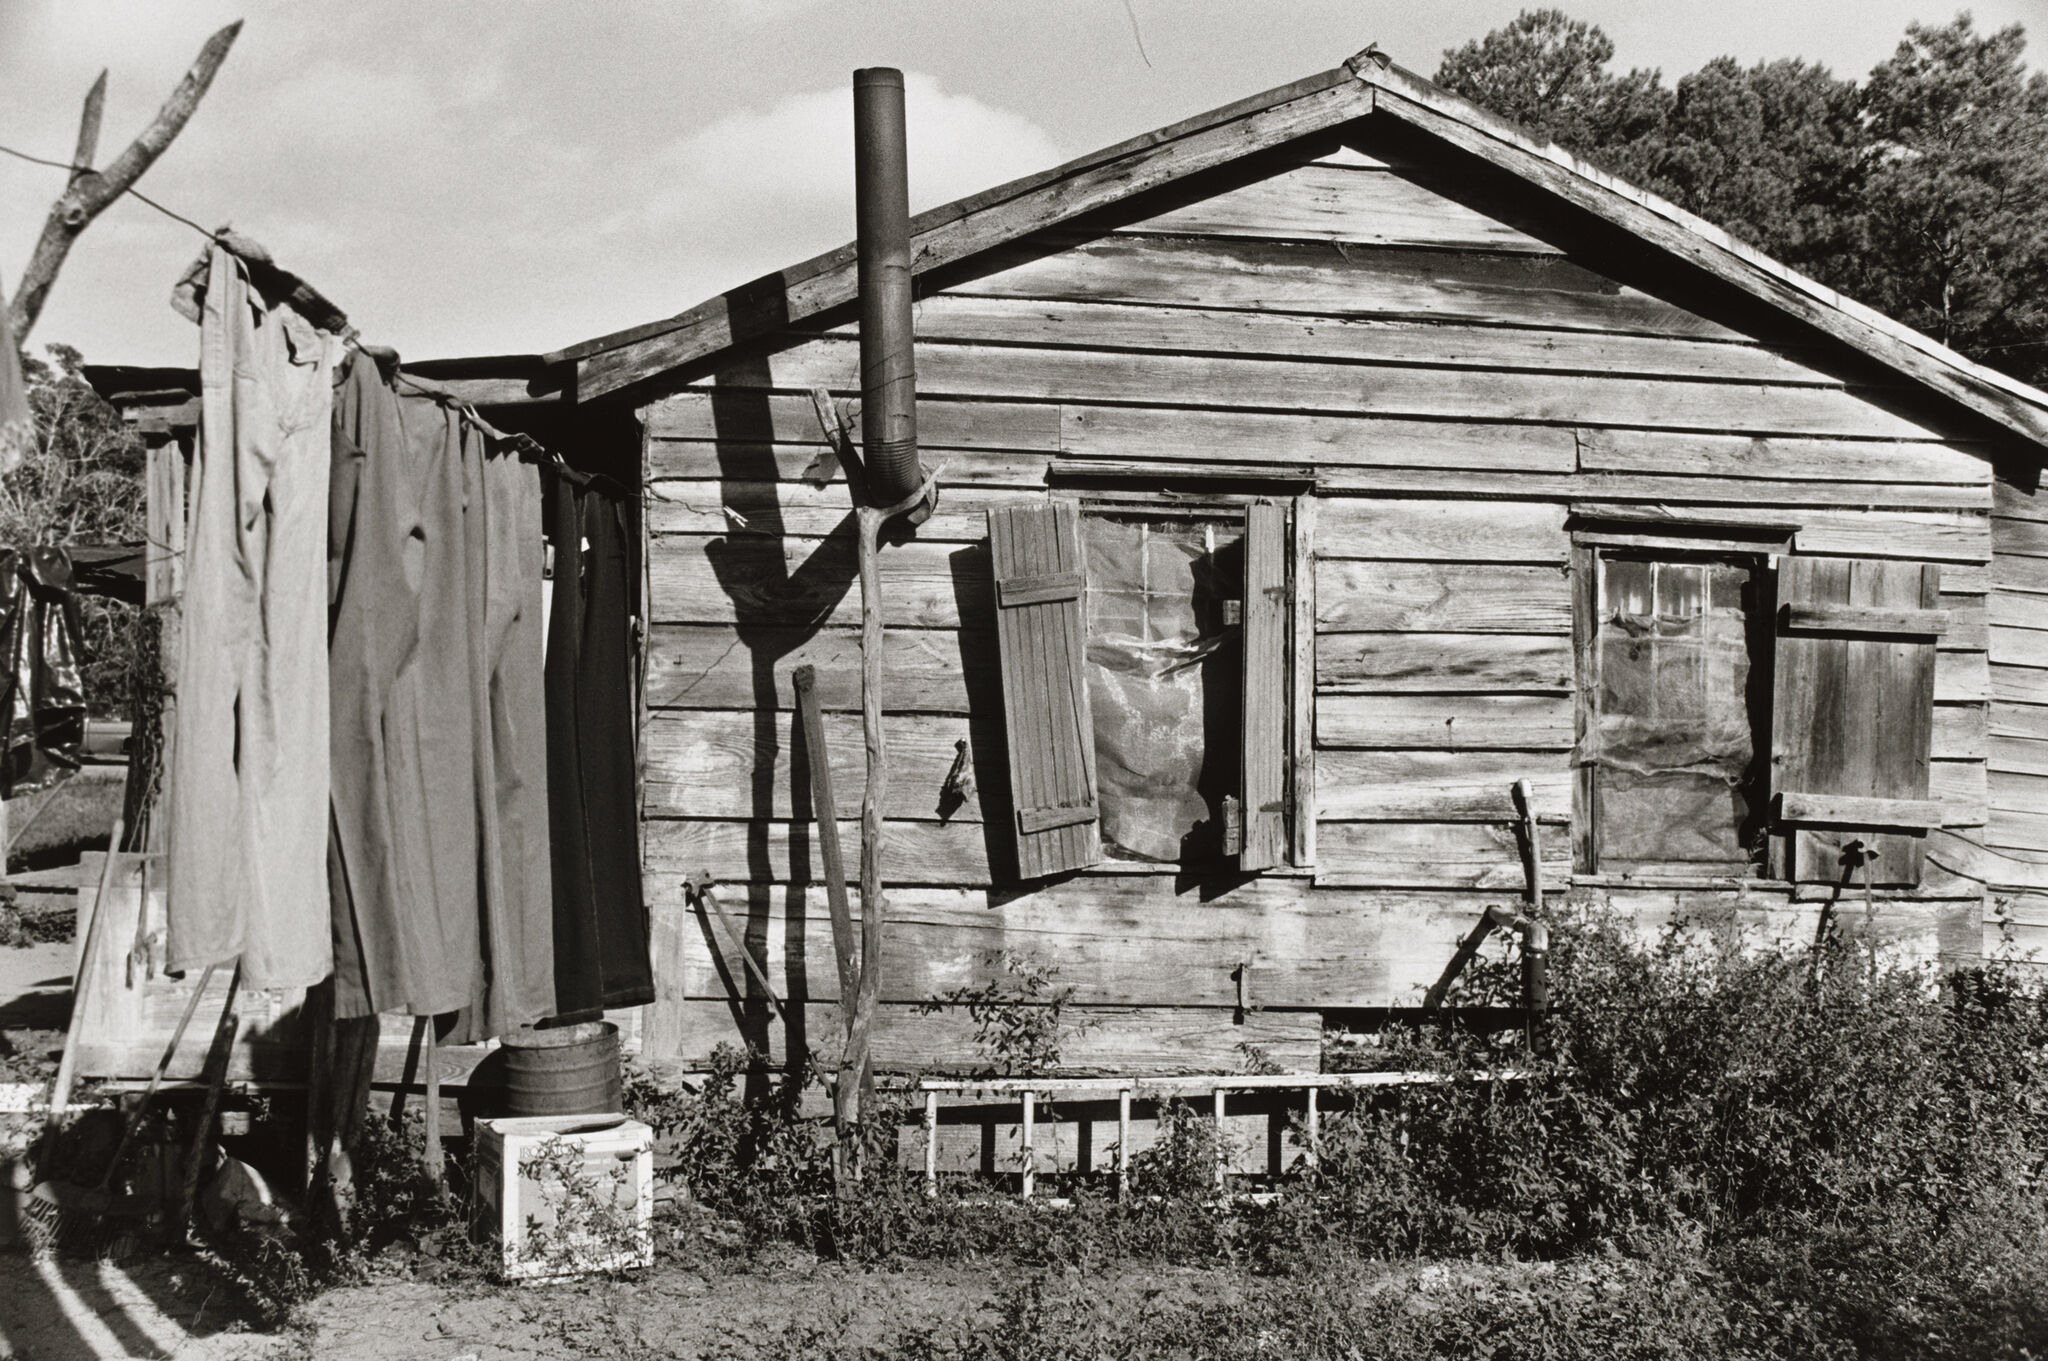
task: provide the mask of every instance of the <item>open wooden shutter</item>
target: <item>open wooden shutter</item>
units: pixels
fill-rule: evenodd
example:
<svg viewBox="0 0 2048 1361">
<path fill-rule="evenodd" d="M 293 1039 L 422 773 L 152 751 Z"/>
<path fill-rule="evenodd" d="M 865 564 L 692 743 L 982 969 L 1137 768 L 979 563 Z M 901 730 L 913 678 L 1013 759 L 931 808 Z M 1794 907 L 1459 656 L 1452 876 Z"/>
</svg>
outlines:
<svg viewBox="0 0 2048 1361">
<path fill-rule="evenodd" d="M 1243 827 L 1238 862 L 1240 870 L 1260 870 L 1281 864 L 1287 852 L 1287 752 L 1289 669 L 1288 621 L 1290 604 L 1287 582 L 1288 543 L 1285 507 L 1271 500 L 1259 499 L 1246 506 L 1244 552 L 1241 803 Z"/>
<path fill-rule="evenodd" d="M 1939 567 L 1872 560 L 1787 556 L 1780 560 L 1772 735 L 1772 787 L 1779 834 L 1773 847 L 1774 874 L 1804 882 L 1835 882 L 1844 878 L 1843 846 L 1860 839 L 1880 853 L 1870 870 L 1875 884 L 1911 885 L 1920 882 L 1926 829 L 1940 825 L 1941 806 L 1929 796 L 1929 775 L 1936 640 L 1948 623 L 1938 605 Z"/>
<path fill-rule="evenodd" d="M 1018 872 L 1022 878 L 1036 878 L 1090 865 L 1101 859 L 1092 721 L 1087 686 L 1083 600 L 1085 577 L 1080 545 L 1078 504 L 1054 499 L 1044 504 L 997 508 L 988 512 Z"/>
</svg>

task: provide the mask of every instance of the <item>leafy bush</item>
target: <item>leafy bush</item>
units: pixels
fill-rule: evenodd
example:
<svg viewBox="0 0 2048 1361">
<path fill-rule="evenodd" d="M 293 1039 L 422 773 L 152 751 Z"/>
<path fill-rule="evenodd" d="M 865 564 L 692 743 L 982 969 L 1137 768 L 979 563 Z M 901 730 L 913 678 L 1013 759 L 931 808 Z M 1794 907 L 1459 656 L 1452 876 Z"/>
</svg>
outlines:
<svg viewBox="0 0 2048 1361">
<path fill-rule="evenodd" d="M 1237 1264 L 1306 1283 L 1240 1317 L 1243 1302 L 1160 1318 L 1158 1337 L 1192 1337 L 1196 1328 L 1263 1330 L 1310 1354 L 1945 1356 L 2041 1354 L 2048 1331 L 2048 988 L 2000 961 L 1938 977 L 1928 968 L 1888 962 L 1836 928 L 1810 948 L 1766 949 L 1728 934 L 1677 928 L 1646 942 L 1627 921 L 1581 906 L 1553 919 L 1549 1052 L 1532 1056 L 1521 1033 L 1450 1022 L 1390 1028 L 1371 1052 L 1377 1066 L 1438 1073 L 1440 1082 L 1326 1095 L 1315 1164 L 1297 1167 L 1280 1202 L 1266 1207 L 1215 1203 L 1215 1132 L 1204 1111 L 1168 1105 L 1156 1145 L 1133 1160 L 1134 1199 L 1124 1204 L 1076 1185 L 1065 1213 L 950 1179 L 928 1197 L 918 1174 L 887 1157 L 899 1113 L 878 1116 L 862 1195 L 834 1198 L 823 1122 L 798 1119 L 802 1077 L 767 1085 L 730 1054 L 699 1093 L 667 1097 L 662 1136 L 702 1207 L 737 1224 L 748 1246 L 787 1240 L 850 1258 L 935 1257 L 1083 1268 L 1133 1256 Z M 1470 1293 L 1430 1307 L 1429 1350 L 1296 1344 L 1302 1327 L 1327 1340 L 1384 1315 L 1317 1294 L 1331 1263 L 1422 1257 L 1557 1262 L 1557 1274 L 1508 1297 Z M 1011 1301 L 1084 1353 L 1110 1317 L 1061 1296 Z M 1520 970 L 1512 952 L 1472 969 L 1450 1015 L 1479 1016 L 1513 996 Z M 898 1354 L 1003 1354 L 989 1338 L 904 1338 Z"/>
</svg>

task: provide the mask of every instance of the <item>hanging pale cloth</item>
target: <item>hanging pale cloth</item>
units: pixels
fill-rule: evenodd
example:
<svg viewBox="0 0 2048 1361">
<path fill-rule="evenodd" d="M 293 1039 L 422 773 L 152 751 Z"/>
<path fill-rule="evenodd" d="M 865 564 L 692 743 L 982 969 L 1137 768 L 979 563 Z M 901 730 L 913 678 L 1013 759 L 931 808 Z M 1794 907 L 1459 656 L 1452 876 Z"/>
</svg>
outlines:
<svg viewBox="0 0 2048 1361">
<path fill-rule="evenodd" d="M 337 342 L 287 304 L 273 305 L 251 287 L 247 268 L 218 243 L 210 250 L 201 299 L 202 422 L 188 490 L 186 574 L 177 665 L 178 723 L 167 762 L 168 965 L 175 972 L 240 958 L 246 987 L 312 986 L 329 975 L 332 957 L 326 876 L 329 770 L 326 560 L 332 362 Z"/>
</svg>

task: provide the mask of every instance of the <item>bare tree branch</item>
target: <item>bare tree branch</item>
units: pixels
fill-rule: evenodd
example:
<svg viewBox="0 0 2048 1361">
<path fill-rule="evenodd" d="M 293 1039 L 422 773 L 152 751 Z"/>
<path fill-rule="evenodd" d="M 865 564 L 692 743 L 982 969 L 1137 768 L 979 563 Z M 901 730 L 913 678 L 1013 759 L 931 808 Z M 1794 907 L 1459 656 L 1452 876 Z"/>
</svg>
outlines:
<svg viewBox="0 0 2048 1361">
<path fill-rule="evenodd" d="M 39 316 L 51 286 L 74 241 L 99 213 L 133 186 L 177 136 L 196 109 L 243 25 L 238 19 L 212 36 L 150 125 L 103 171 L 75 171 L 66 191 L 53 206 L 10 307 L 10 323 L 17 343 L 24 343 Z M 79 150 L 73 165 L 86 165 L 96 149 L 105 75 L 86 99 L 80 129 Z"/>
<path fill-rule="evenodd" d="M 103 69 L 88 93 L 83 106 L 78 139 L 72 162 L 74 168 L 73 181 L 91 167 L 96 156 L 109 71 Z"/>
</svg>

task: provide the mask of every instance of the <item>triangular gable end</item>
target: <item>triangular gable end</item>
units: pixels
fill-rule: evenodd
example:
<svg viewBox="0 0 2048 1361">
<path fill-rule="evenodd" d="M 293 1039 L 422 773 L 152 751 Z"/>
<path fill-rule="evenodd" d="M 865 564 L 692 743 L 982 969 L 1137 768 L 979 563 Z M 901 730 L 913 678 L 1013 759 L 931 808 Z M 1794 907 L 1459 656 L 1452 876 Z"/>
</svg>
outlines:
<svg viewBox="0 0 2048 1361">
<path fill-rule="evenodd" d="M 912 222 L 915 267 L 920 275 L 963 262 L 1088 215 L 1114 214 L 1128 199 L 1252 159 L 1264 163 L 1370 114 L 1382 114 L 1542 194 L 1546 203 L 1620 229 L 1685 272 L 1746 296 L 1792 324 L 1860 353 L 1929 393 L 2048 448 L 2048 395 L 1981 366 L 1764 256 L 1710 224 L 1544 144 L 1368 50 L 1339 68 L 922 214 Z M 1262 164 L 1230 192 L 1190 200 L 1157 216 L 1155 229 L 1198 238 L 1206 231 L 1230 234 L 1256 218 L 1264 231 L 1342 244 L 1354 230 L 1372 244 L 1434 246 L 1462 241 L 1494 251 L 1555 254 L 1554 246 L 1398 176 L 1377 181 L 1395 197 L 1346 223 L 1342 156 L 1270 173 Z M 851 245 L 723 294 L 675 317 L 571 347 L 547 358 L 575 366 L 575 395 L 583 402 L 655 379 L 727 348 L 844 306 L 855 298 L 854 251 Z M 1665 304 L 1636 293 L 1652 314 Z"/>
</svg>

